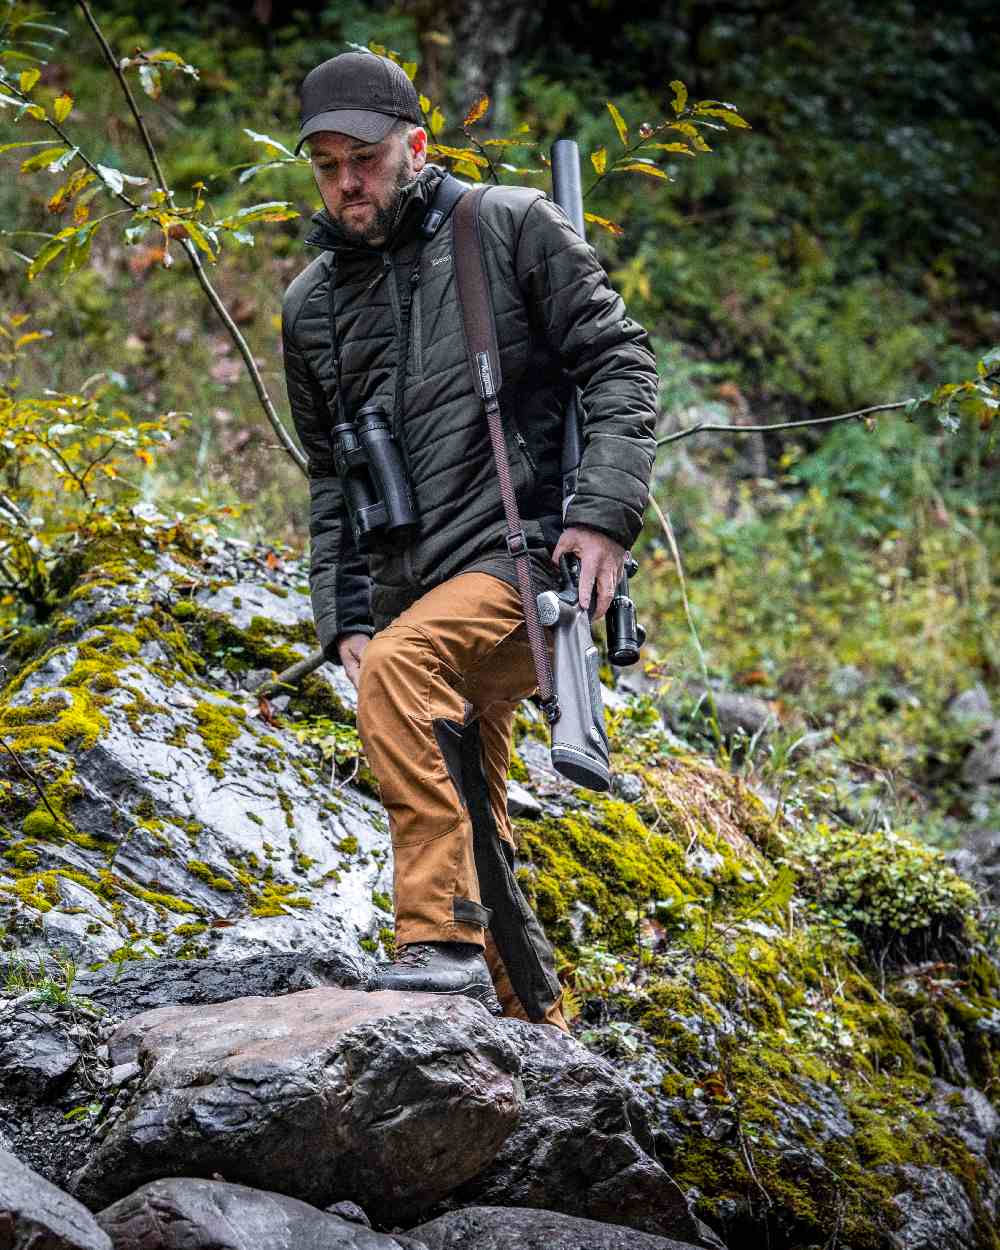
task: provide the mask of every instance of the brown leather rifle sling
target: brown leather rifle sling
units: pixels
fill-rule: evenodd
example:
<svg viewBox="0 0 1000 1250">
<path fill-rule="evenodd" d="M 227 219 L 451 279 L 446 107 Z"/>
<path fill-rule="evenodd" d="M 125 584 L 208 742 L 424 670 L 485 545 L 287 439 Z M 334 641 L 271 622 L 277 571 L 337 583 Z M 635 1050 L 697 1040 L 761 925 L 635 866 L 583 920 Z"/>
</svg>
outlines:
<svg viewBox="0 0 1000 1250">
<path fill-rule="evenodd" d="M 504 436 L 499 399 L 502 378 L 495 320 L 482 244 L 480 205 L 489 188 L 481 186 L 463 194 L 454 210 L 453 231 L 455 272 L 469 363 L 475 389 L 482 400 L 499 480 L 507 530 L 506 545 L 513 562 L 535 668 L 540 699 L 548 723 L 556 723 L 560 713 L 545 635 L 540 621 L 527 544 L 516 500 Z"/>
</svg>

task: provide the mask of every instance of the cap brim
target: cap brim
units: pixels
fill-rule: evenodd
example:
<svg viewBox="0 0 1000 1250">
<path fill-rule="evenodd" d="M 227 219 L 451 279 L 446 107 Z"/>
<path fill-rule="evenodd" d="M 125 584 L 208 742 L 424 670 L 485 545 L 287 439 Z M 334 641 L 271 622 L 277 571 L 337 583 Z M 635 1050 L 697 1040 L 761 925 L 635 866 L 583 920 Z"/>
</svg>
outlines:
<svg viewBox="0 0 1000 1250">
<path fill-rule="evenodd" d="M 399 118 L 368 110 L 336 110 L 315 115 L 302 125 L 297 143 L 296 154 L 306 139 L 319 132 L 334 132 L 369 143 L 379 142 L 384 139 Z"/>
</svg>

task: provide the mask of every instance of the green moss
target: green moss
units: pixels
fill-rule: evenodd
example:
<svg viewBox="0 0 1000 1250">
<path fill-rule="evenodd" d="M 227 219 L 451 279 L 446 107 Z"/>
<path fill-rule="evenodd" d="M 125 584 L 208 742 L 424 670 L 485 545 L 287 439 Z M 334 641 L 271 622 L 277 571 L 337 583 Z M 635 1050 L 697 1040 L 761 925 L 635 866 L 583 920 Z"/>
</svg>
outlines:
<svg viewBox="0 0 1000 1250">
<path fill-rule="evenodd" d="M 359 849 L 359 843 L 357 838 L 353 835 L 346 835 L 338 844 L 338 849 L 345 854 L 350 855 L 358 854 Z"/>
<path fill-rule="evenodd" d="M 195 860 L 189 860 L 186 865 L 189 872 L 213 888 L 225 892 L 233 892 L 236 888 L 235 884 L 229 879 L 216 873 L 204 862 Z M 195 910 L 190 907 L 186 910 Z"/>
<path fill-rule="evenodd" d="M 186 938 L 193 937 L 207 930 L 208 924 L 200 923 L 187 923 L 176 926 L 172 931 L 174 935 Z"/>
<path fill-rule="evenodd" d="M 372 896 L 372 900 L 375 907 L 388 912 L 393 912 L 393 901 L 391 896 L 373 889 Z"/>
<path fill-rule="evenodd" d="M 177 620 L 188 620 L 195 616 L 197 612 L 196 606 L 191 600 L 185 599 L 181 599 L 174 602 L 171 607 L 171 613 Z"/>
<path fill-rule="evenodd" d="M 192 710 L 199 734 L 210 757 L 208 770 L 218 777 L 223 777 L 230 746 L 240 736 L 246 716 L 245 710 L 234 704 L 222 705 L 202 699 Z"/>
</svg>

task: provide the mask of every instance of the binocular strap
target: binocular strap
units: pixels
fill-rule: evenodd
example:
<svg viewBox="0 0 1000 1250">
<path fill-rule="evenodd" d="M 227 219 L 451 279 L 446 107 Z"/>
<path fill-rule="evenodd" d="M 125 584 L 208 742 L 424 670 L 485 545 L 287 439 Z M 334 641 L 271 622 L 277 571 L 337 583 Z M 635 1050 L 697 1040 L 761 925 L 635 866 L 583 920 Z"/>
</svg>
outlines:
<svg viewBox="0 0 1000 1250">
<path fill-rule="evenodd" d="M 450 774 L 469 813 L 472 827 L 474 858 L 483 906 L 491 911 L 489 928 L 512 985 L 530 1020 L 536 1023 L 545 1019 L 546 1009 L 558 1000 L 562 990 L 555 971 L 553 950 L 515 877 L 513 848 L 499 835 L 490 802 L 484 767 L 478 721 L 462 724 L 444 718 L 433 721 L 437 739 Z"/>
</svg>

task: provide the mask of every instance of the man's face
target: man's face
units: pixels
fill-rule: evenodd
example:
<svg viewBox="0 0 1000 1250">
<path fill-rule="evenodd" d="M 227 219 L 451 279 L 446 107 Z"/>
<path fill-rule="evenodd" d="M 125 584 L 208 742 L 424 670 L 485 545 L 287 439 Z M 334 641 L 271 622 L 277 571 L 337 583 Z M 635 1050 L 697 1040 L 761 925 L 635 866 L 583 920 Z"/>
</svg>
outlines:
<svg viewBox="0 0 1000 1250">
<path fill-rule="evenodd" d="M 328 214 L 353 243 L 375 245 L 384 241 L 393 222 L 401 190 L 415 177 L 426 161 L 426 134 L 420 127 L 408 132 L 391 134 L 379 143 L 371 144 L 335 132 L 320 132 L 310 137 L 310 156 L 317 186 Z"/>
</svg>

